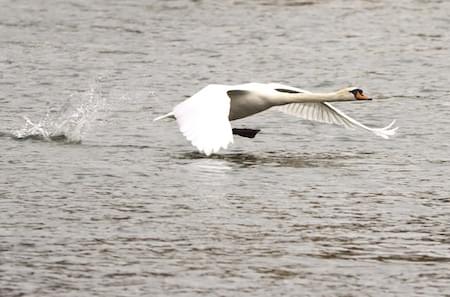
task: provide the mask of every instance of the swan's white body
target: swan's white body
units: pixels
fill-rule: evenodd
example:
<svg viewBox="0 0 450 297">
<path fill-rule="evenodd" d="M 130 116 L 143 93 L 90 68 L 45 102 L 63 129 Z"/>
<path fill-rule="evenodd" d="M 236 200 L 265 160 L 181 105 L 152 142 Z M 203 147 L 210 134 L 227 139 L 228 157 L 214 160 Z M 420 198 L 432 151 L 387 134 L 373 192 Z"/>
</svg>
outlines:
<svg viewBox="0 0 450 297">
<path fill-rule="evenodd" d="M 359 127 L 386 139 L 395 134 L 396 128 L 392 128 L 396 120 L 384 128 L 370 128 L 346 115 L 327 102 L 336 101 L 350 101 L 363 98 L 367 99 L 360 89 L 348 88 L 332 93 L 313 93 L 300 89 L 276 83 L 263 84 L 257 83 L 249 83 L 238 85 L 209 85 L 204 88 L 189 98 L 175 106 L 172 112 L 155 119 L 155 121 L 164 118 L 175 118 L 183 135 L 200 151 L 207 155 L 218 152 L 221 148 L 226 149 L 233 141 L 233 133 L 230 121 L 246 117 L 260 112 L 272 107 L 275 107 L 282 112 L 309 120 L 339 125 L 349 128 Z M 361 92 L 358 97 L 354 90 Z"/>
</svg>

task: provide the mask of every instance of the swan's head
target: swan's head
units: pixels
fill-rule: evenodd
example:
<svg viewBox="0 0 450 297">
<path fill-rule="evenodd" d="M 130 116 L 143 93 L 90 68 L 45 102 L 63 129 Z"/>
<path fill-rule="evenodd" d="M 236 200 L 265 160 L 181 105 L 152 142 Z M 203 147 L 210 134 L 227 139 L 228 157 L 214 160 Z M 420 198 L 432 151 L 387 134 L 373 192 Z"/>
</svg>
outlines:
<svg viewBox="0 0 450 297">
<path fill-rule="evenodd" d="M 355 87 L 348 87 L 350 88 L 345 88 L 341 90 L 339 90 L 336 94 L 340 100 L 346 101 L 363 100 L 372 100 L 371 98 L 365 95 L 362 89 Z"/>
</svg>

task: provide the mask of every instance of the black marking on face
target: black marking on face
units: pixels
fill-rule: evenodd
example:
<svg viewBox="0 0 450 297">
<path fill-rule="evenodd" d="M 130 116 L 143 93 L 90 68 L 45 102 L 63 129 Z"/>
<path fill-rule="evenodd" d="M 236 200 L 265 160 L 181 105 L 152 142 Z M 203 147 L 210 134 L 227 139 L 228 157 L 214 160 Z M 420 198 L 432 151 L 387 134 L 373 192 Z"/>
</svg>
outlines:
<svg viewBox="0 0 450 297">
<path fill-rule="evenodd" d="M 286 93 L 301 93 L 301 92 L 293 90 L 287 89 L 275 89 L 276 91 Z"/>
<path fill-rule="evenodd" d="M 359 92 L 359 94 L 363 94 L 363 90 L 358 88 L 356 89 L 354 89 L 349 92 L 352 93 L 355 97 Z"/>
</svg>

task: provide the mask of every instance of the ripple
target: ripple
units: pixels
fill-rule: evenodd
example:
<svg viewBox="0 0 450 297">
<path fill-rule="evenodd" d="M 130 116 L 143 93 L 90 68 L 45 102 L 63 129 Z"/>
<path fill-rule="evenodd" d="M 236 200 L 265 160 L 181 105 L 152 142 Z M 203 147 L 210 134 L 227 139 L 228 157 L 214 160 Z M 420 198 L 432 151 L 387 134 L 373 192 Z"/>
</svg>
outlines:
<svg viewBox="0 0 450 297">
<path fill-rule="evenodd" d="M 377 259 L 376 260 L 385 262 L 386 261 L 393 261 L 412 262 L 429 262 L 446 263 L 450 263 L 450 257 L 437 256 L 425 255 L 387 255 L 385 256 L 378 256 L 373 259 Z"/>
</svg>

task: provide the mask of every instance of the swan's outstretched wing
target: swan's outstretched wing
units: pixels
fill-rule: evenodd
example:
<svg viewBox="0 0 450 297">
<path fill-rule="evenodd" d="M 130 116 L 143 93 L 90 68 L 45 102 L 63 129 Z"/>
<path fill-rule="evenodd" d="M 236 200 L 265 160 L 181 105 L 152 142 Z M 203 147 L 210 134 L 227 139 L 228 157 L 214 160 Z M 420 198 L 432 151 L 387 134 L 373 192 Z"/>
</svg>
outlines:
<svg viewBox="0 0 450 297">
<path fill-rule="evenodd" d="M 216 153 L 222 148 L 226 149 L 228 145 L 233 142 L 233 138 L 232 129 L 229 121 L 230 99 L 226 92 L 226 87 L 221 85 L 209 85 L 176 106 L 173 110 L 173 114 L 177 121 L 180 130 L 183 134 L 199 151 L 204 153 L 209 156 L 212 153 Z"/>
<path fill-rule="evenodd" d="M 294 103 L 281 106 L 276 108 L 287 114 L 303 118 L 309 120 L 332 124 L 340 125 L 349 128 L 353 128 L 358 127 L 366 130 L 386 139 L 395 134 L 398 127 L 392 128 L 395 123 L 395 119 L 389 125 L 383 128 L 372 128 L 367 126 L 348 116 L 333 106 L 329 103 L 323 102 L 325 103 Z"/>
</svg>

